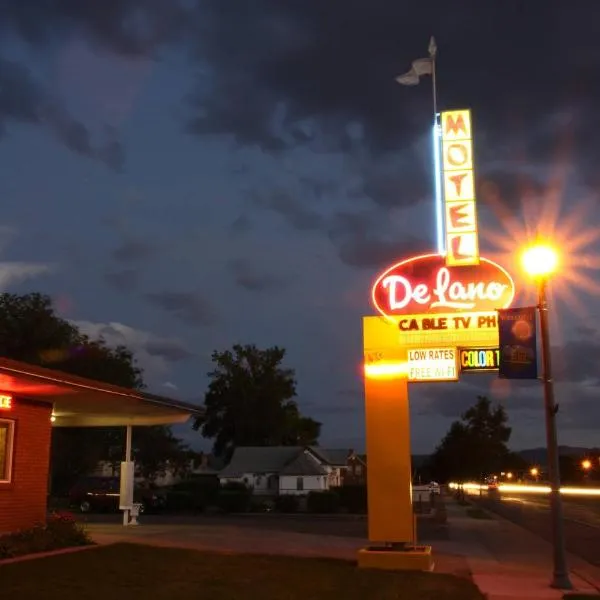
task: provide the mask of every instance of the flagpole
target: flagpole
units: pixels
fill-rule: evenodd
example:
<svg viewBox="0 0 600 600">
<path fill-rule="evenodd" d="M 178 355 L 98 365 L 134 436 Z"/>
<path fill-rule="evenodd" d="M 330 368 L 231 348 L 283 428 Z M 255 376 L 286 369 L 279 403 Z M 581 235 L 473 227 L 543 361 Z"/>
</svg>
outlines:
<svg viewBox="0 0 600 600">
<path fill-rule="evenodd" d="M 437 250 L 439 254 L 445 254 L 444 225 L 443 202 L 443 197 L 441 177 L 441 147 L 440 132 L 438 118 L 438 106 L 437 83 L 436 65 L 437 47 L 434 37 L 432 36 L 428 47 L 431 64 L 432 87 L 433 107 L 433 125 L 432 136 L 434 167 L 434 181 L 436 234 Z"/>
<path fill-rule="evenodd" d="M 436 69 L 436 57 L 437 49 L 433 50 L 430 44 L 430 55 L 432 66 L 432 84 L 433 100 L 433 104 L 434 122 L 437 122 L 437 92 Z"/>
</svg>

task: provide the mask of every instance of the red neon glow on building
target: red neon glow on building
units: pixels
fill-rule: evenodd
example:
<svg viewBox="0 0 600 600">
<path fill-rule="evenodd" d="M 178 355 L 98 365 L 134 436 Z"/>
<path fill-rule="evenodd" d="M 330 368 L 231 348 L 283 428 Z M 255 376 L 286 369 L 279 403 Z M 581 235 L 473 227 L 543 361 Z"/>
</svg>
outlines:
<svg viewBox="0 0 600 600">
<path fill-rule="evenodd" d="M 514 283 L 508 272 L 498 264 L 488 259 L 481 258 L 480 264 L 447 268 L 444 255 L 428 254 L 409 258 L 393 265 L 384 271 L 376 280 L 372 288 L 372 301 L 375 308 L 384 316 L 391 316 L 408 314 L 490 311 L 508 307 L 512 303 L 515 293 Z"/>
</svg>

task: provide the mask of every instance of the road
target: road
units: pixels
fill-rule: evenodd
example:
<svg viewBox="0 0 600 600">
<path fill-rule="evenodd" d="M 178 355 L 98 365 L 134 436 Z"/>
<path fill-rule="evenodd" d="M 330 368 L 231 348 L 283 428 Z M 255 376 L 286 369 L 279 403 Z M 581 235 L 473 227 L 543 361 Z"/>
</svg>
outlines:
<svg viewBox="0 0 600 600">
<path fill-rule="evenodd" d="M 576 498 L 568 497 L 563 499 L 564 515 L 564 527 L 567 550 L 583 558 L 592 564 L 600 567 L 600 498 Z M 547 496 L 540 496 L 528 494 L 496 494 L 473 495 L 469 497 L 484 507 L 539 535 L 545 539 L 551 540 L 549 500 Z"/>
</svg>

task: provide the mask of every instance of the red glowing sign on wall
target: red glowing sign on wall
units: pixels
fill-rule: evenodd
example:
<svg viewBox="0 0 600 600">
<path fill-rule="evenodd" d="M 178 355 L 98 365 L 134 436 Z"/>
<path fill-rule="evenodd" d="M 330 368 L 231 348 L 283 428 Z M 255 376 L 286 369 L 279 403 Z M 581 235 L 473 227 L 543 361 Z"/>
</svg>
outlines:
<svg viewBox="0 0 600 600">
<path fill-rule="evenodd" d="M 11 395 L 1 394 L 0 395 L 0 410 L 10 410 L 12 409 L 12 405 L 13 399 Z"/>
<path fill-rule="evenodd" d="M 410 314 L 490 311 L 508 307 L 512 303 L 515 292 L 514 282 L 508 272 L 496 263 L 482 257 L 478 265 L 447 267 L 444 255 L 430 254 L 410 258 L 395 264 L 382 273 L 375 282 L 372 289 L 372 300 L 375 307 L 383 316 L 390 316 Z"/>
</svg>

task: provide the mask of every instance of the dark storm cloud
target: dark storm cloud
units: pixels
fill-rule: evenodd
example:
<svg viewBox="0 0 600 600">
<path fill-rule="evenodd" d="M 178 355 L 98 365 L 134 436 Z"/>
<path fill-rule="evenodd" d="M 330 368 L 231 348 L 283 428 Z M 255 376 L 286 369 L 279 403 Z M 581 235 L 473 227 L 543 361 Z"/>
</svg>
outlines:
<svg viewBox="0 0 600 600">
<path fill-rule="evenodd" d="M 242 214 L 235 219 L 231 224 L 231 231 L 237 234 L 243 234 L 251 230 L 252 226 L 252 223 L 250 219 L 246 214 Z"/>
<path fill-rule="evenodd" d="M 314 231 L 326 234 L 334 245 L 342 262 L 352 267 L 367 268 L 378 267 L 396 259 L 404 253 L 416 253 L 431 250 L 429 242 L 411 235 L 386 235 L 382 233 L 382 223 L 387 223 L 388 217 L 379 210 L 356 212 L 339 212 L 326 216 L 300 200 L 298 196 L 290 191 L 277 189 L 264 192 L 255 191 L 251 193 L 251 199 L 255 204 L 281 216 L 290 226 L 299 231 Z"/>
<path fill-rule="evenodd" d="M 559 411 L 559 417 L 562 421 L 561 426 L 568 429 L 597 431 L 600 420 L 600 405 L 597 400 L 600 394 L 600 387 L 596 386 L 577 386 L 568 400 L 568 402 L 562 402 L 563 398 L 558 397 Z"/>
<path fill-rule="evenodd" d="M 365 144 L 375 151 L 387 151 L 420 134 L 431 113 L 429 80 L 419 89 L 401 88 L 393 78 L 410 67 L 410 61 L 425 54 L 430 34 L 438 36 L 440 100 L 443 107 L 472 106 L 477 116 L 477 130 L 483 134 L 493 128 L 500 135 L 505 128 L 524 136 L 539 115 L 598 92 L 598 79 L 594 75 L 600 61 L 600 53 L 589 48 L 589 40 L 595 37 L 595 24 L 600 16 L 600 6 L 583 3 L 577 9 L 558 0 L 508 1 L 482 4 L 479 0 L 429 0 L 409 7 L 393 0 L 373 0 L 367 7 L 363 2 L 325 3 L 320 0 L 256 0 L 249 5 L 245 0 L 205 0 L 203 35 L 197 37 L 197 56 L 212 65 L 209 93 L 196 95 L 196 132 L 234 134 L 241 143 L 256 144 L 268 149 L 302 142 L 303 136 L 311 140 L 315 130 L 331 137 L 339 146 L 346 142 L 348 122 L 357 122 L 363 127 Z"/>
<path fill-rule="evenodd" d="M 1 0 L 0 5 L 0 32 L 15 34 L 32 47 L 44 53 L 54 46 L 74 37 L 83 36 L 92 44 L 121 55 L 130 56 L 151 56 L 163 44 L 176 39 L 180 41 L 189 24 L 186 10 L 175 0 L 68 0 L 61 2 L 33 2 L 18 0 Z M 117 171 L 123 169 L 124 151 L 114 131 L 106 127 L 102 144 L 95 143 L 89 130 L 84 124 L 72 117 L 58 98 L 33 79 L 29 71 L 19 64 L 0 57 L 0 131 L 4 132 L 10 121 L 46 127 L 64 145 L 73 152 L 98 160 Z"/>
<path fill-rule="evenodd" d="M 117 271 L 110 271 L 105 274 L 105 279 L 109 285 L 119 291 L 132 291 L 137 287 L 139 276 L 138 272 L 134 269 L 124 269 Z"/>
<path fill-rule="evenodd" d="M 425 400 L 417 401 L 413 401 L 412 406 L 416 413 L 422 415 L 436 415 L 454 419 L 458 419 L 466 410 L 476 402 L 478 395 L 482 395 L 489 396 L 489 388 L 483 381 L 476 382 L 472 385 L 468 383 L 454 384 L 445 384 L 442 390 L 438 384 L 419 384 L 419 395 Z"/>
<path fill-rule="evenodd" d="M 182 343 L 176 340 L 161 339 L 157 340 L 152 340 L 147 342 L 144 347 L 147 352 L 152 356 L 161 357 L 170 362 L 178 362 L 194 356 Z"/>
<path fill-rule="evenodd" d="M 98 330 L 97 334 L 100 338 L 133 347 L 155 357 L 159 357 L 169 362 L 177 362 L 193 356 L 193 353 L 189 351 L 183 343 L 177 339 L 163 338 L 156 336 L 144 334 L 140 336 L 133 329 L 120 325 L 108 324 L 103 326 Z"/>
<path fill-rule="evenodd" d="M 149 258 L 155 255 L 158 251 L 157 246 L 146 241 L 142 240 L 129 239 L 125 241 L 112 252 L 113 259 L 120 262 L 133 262 Z"/>
<path fill-rule="evenodd" d="M 43 89 L 33 78 L 29 70 L 18 63 L 0 58 L 0 134 L 6 134 L 8 123 L 13 122 L 24 124 L 44 126 L 68 149 L 78 154 L 101 161 L 111 168 L 118 170 L 122 165 L 123 155 L 120 143 L 113 137 L 112 132 L 107 132 L 107 142 L 103 145 L 98 146 L 93 143 L 91 134 L 85 125 L 73 118 L 57 99 Z"/>
<path fill-rule="evenodd" d="M 176 0 L 101 0 L 69 0 L 54 2 L 24 2 L 20 0 L 3 0 L 0 4 L 0 28 L 16 33 L 24 40 L 34 46 L 43 48 L 56 41 L 62 42 L 69 34 L 82 34 L 92 42 L 119 54 L 130 56 L 149 55 L 162 44 L 173 40 L 187 28 L 188 12 L 183 3 Z"/>
<path fill-rule="evenodd" d="M 356 413 L 362 413 L 364 410 L 364 391 L 357 389 L 338 389 L 325 404 L 322 399 L 318 401 L 310 400 L 302 400 L 301 407 L 304 412 L 316 417 L 332 415 L 332 416 Z"/>
<path fill-rule="evenodd" d="M 214 323 L 216 317 L 213 308 L 201 294 L 192 292 L 185 292 L 163 291 L 164 292 L 147 293 L 146 297 L 150 303 L 164 310 L 183 322 L 197 326 L 205 326 Z"/>
<path fill-rule="evenodd" d="M 557 400 L 567 424 L 572 429 L 578 427 L 585 428 L 590 420 L 597 426 L 600 419 L 600 405 L 597 400 L 600 389 L 600 335 L 596 330 L 588 329 L 585 338 L 574 340 L 552 350 L 554 381 L 562 386 L 557 389 Z M 419 391 L 426 400 L 417 409 L 420 414 L 435 414 L 451 418 L 457 418 L 474 403 L 477 395 L 484 395 L 495 401 L 499 402 L 509 410 L 522 412 L 542 410 L 541 385 L 539 381 L 519 382 L 498 379 L 497 374 L 463 376 L 460 385 L 449 385 L 444 387 L 443 392 L 438 393 L 439 387 L 435 385 L 419 384 Z"/>
<path fill-rule="evenodd" d="M 554 348 L 552 353 L 553 359 L 553 368 L 555 379 L 559 382 L 573 382 L 590 381 L 600 384 L 600 336 L 597 331 L 592 334 L 582 339 L 570 341 L 560 347 Z"/>
<path fill-rule="evenodd" d="M 382 228 L 378 219 L 381 215 L 377 213 L 339 213 L 332 218 L 328 224 L 327 231 L 330 238 L 337 248 L 340 259 L 349 266 L 370 268 L 379 267 L 383 264 L 388 264 L 403 255 L 409 256 L 430 249 L 428 243 L 423 239 L 404 234 L 400 236 L 394 235 L 383 237 L 381 233 Z"/>
<path fill-rule="evenodd" d="M 260 292 L 274 290 L 281 290 L 286 284 L 285 280 L 272 274 L 262 272 L 255 266 L 243 259 L 230 260 L 228 267 L 233 276 L 235 283 L 239 286 L 249 291 L 256 292 Z"/>
<path fill-rule="evenodd" d="M 263 192 L 254 191 L 250 194 L 253 202 L 258 206 L 271 211 L 280 215 L 293 227 L 298 230 L 304 231 L 317 230 L 323 227 L 325 221 L 322 215 L 312 209 L 304 203 L 299 200 L 292 192 L 281 189 L 273 189 Z"/>
<path fill-rule="evenodd" d="M 385 208 L 412 205 L 422 198 L 431 194 L 431 186 L 429 176 L 425 171 L 421 163 L 412 164 L 412 159 L 405 160 L 403 165 L 397 163 L 385 170 L 376 166 L 366 170 L 363 174 L 363 181 L 355 192 L 357 196 L 371 199 L 374 203 Z"/>
</svg>

